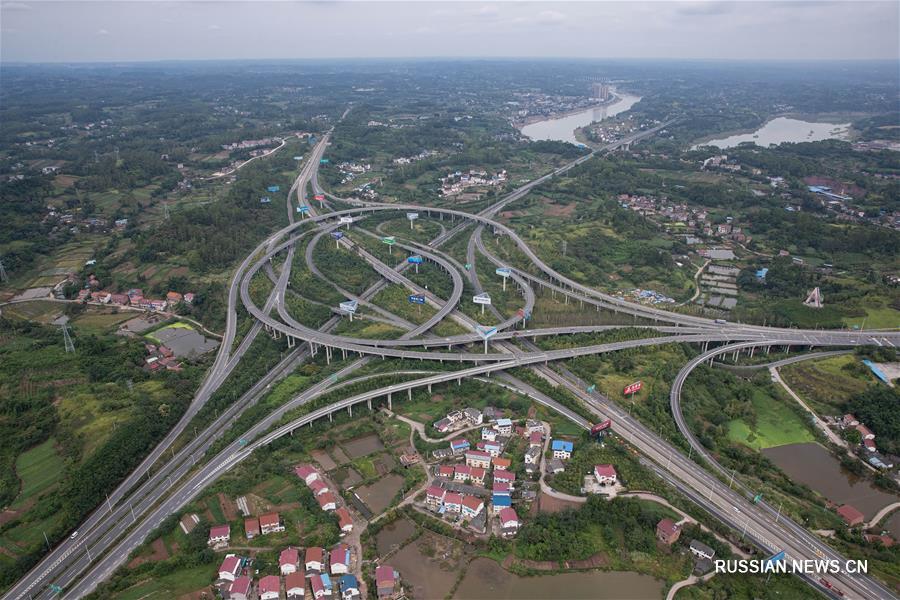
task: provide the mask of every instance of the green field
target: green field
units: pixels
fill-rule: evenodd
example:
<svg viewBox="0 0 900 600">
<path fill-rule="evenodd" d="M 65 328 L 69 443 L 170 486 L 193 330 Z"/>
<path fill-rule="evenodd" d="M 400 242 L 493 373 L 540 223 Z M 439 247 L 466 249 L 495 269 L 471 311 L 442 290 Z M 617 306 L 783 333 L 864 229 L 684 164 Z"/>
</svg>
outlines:
<svg viewBox="0 0 900 600">
<path fill-rule="evenodd" d="M 866 316 L 862 317 L 847 317 L 842 320 L 848 327 L 865 327 L 865 329 L 892 329 L 900 327 L 900 312 L 889 307 L 881 307 L 877 308 L 865 307 Z"/>
<path fill-rule="evenodd" d="M 864 391 L 867 386 L 875 382 L 874 376 L 860 361 L 858 357 L 853 355 L 845 355 L 826 359 L 804 361 L 780 368 L 781 376 L 791 389 L 807 402 L 814 411 L 821 415 L 836 415 L 842 412 L 845 404 L 854 396 Z"/>
<path fill-rule="evenodd" d="M 114 595 L 117 600 L 159 600 L 175 598 L 181 595 L 196 591 L 209 585 L 214 580 L 216 565 L 211 564 L 177 571 L 164 576 L 149 579 Z"/>
<path fill-rule="evenodd" d="M 39 445 L 21 454 L 16 461 L 16 472 L 21 482 L 21 489 L 12 507 L 15 508 L 20 507 L 34 497 L 53 487 L 62 478 L 63 462 L 57 453 L 54 446 L 55 442 L 52 438 Z"/>
<path fill-rule="evenodd" d="M 756 450 L 789 444 L 816 441 L 814 436 L 803 421 L 783 403 L 769 396 L 761 391 L 755 390 L 751 401 L 757 415 L 757 422 L 753 428 L 741 419 L 730 421 L 728 425 L 728 437 L 730 441 L 748 446 Z"/>
</svg>

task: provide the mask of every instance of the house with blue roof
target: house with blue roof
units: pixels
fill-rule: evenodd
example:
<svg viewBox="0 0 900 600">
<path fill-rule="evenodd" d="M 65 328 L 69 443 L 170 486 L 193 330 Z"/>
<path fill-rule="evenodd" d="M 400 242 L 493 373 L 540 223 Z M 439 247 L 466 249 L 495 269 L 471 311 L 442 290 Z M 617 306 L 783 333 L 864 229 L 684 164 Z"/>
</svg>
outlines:
<svg viewBox="0 0 900 600">
<path fill-rule="evenodd" d="M 492 503 L 496 510 L 497 509 L 511 506 L 511 499 L 510 495 L 502 493 L 492 493 Z"/>
<path fill-rule="evenodd" d="M 495 427 L 500 434 L 506 436 L 511 435 L 513 426 L 512 420 L 508 418 L 501 418 L 496 421 Z"/>
<path fill-rule="evenodd" d="M 455 439 L 450 441 L 450 448 L 453 453 L 458 453 L 466 451 L 470 448 L 469 442 L 465 439 Z"/>
<path fill-rule="evenodd" d="M 574 446 L 573 442 L 554 439 L 551 444 L 551 449 L 553 453 L 553 458 L 564 460 L 571 458 Z"/>
<path fill-rule="evenodd" d="M 343 600 L 352 600 L 352 599 L 360 596 L 358 581 L 356 577 L 352 574 L 345 574 L 340 579 L 341 592 Z"/>
</svg>

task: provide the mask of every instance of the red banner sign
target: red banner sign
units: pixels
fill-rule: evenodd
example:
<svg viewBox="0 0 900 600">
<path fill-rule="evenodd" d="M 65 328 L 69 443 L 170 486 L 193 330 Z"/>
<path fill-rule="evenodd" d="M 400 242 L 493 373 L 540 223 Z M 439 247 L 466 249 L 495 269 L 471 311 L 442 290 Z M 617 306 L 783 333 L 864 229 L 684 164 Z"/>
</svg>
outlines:
<svg viewBox="0 0 900 600">
<path fill-rule="evenodd" d="M 642 388 L 642 384 L 641 380 L 636 382 L 629 385 L 624 388 L 623 394 L 627 395 L 636 393 L 638 391 Z"/>
</svg>

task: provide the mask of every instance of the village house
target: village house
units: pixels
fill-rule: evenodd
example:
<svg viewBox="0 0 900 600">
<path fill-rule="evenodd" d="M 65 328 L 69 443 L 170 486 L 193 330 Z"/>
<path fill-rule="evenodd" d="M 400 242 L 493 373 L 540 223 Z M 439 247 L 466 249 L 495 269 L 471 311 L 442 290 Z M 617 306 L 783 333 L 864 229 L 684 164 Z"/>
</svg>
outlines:
<svg viewBox="0 0 900 600">
<path fill-rule="evenodd" d="M 453 479 L 455 474 L 455 468 L 450 465 L 442 465 L 438 467 L 437 476 L 448 479 Z"/>
<path fill-rule="evenodd" d="M 303 598 L 305 593 L 305 578 L 303 574 L 298 572 L 289 574 L 285 578 L 285 589 L 287 599 L 298 598 Z"/>
<path fill-rule="evenodd" d="M 337 517 L 342 534 L 346 534 L 351 532 L 353 528 L 353 522 L 350 513 L 346 507 L 341 507 L 336 509 L 335 514 Z"/>
<path fill-rule="evenodd" d="M 308 487 L 309 487 L 315 497 L 319 496 L 329 491 L 328 487 L 322 479 L 316 479 L 310 483 Z"/>
<path fill-rule="evenodd" d="M 658 522 L 656 530 L 657 539 L 665 544 L 670 546 L 676 542 L 680 536 L 681 532 L 681 527 L 670 519 L 664 518 Z"/>
<path fill-rule="evenodd" d="M 274 575 L 270 575 L 261 578 L 259 582 L 259 600 L 278 600 L 280 596 L 281 586 L 280 578 Z"/>
<path fill-rule="evenodd" d="M 537 420 L 531 419 L 527 419 L 525 425 L 526 430 L 529 435 L 536 433 L 543 435 L 544 429 L 542 422 Z"/>
<path fill-rule="evenodd" d="M 497 457 L 501 454 L 502 450 L 501 444 L 497 442 L 485 441 L 480 441 L 477 445 L 478 450 L 486 452 L 493 457 Z"/>
<path fill-rule="evenodd" d="M 861 423 L 857 425 L 856 424 L 855 429 L 860 433 L 862 440 L 874 440 L 875 434 L 867 427 Z"/>
<path fill-rule="evenodd" d="M 860 424 L 858 419 L 852 414 L 845 414 L 842 418 L 842 424 L 846 427 L 854 427 Z"/>
<path fill-rule="evenodd" d="M 464 439 L 456 439 L 450 441 L 450 448 L 453 454 L 458 454 L 466 451 L 471 447 L 468 441 Z"/>
<path fill-rule="evenodd" d="M 467 481 L 470 477 L 471 471 L 471 467 L 467 465 L 457 465 L 454 470 L 454 480 L 457 481 L 463 482 Z"/>
<path fill-rule="evenodd" d="M 445 417 L 446 418 L 442 418 L 434 423 L 433 426 L 438 432 L 444 433 L 450 430 L 452 423 L 449 419 Z"/>
<path fill-rule="evenodd" d="M 491 455 L 486 452 L 477 450 L 470 450 L 465 453 L 466 464 L 471 467 L 490 468 L 491 462 Z"/>
<path fill-rule="evenodd" d="M 345 544 L 340 544 L 330 551 L 330 570 L 331 574 L 344 574 L 349 571 L 350 563 L 350 550 Z"/>
<path fill-rule="evenodd" d="M 506 436 L 510 436 L 512 433 L 513 425 L 511 419 L 505 418 L 498 418 L 495 426 L 500 435 Z"/>
<path fill-rule="evenodd" d="M 233 582 L 238 576 L 241 570 L 241 558 L 233 554 L 228 554 L 220 565 L 218 573 L 219 579 Z"/>
<path fill-rule="evenodd" d="M 258 518 L 252 517 L 244 520 L 245 536 L 249 541 L 250 540 L 261 534 L 260 533 L 260 523 Z"/>
<path fill-rule="evenodd" d="M 531 432 L 528 437 L 529 443 L 529 447 L 535 447 L 540 448 L 543 444 L 543 434 L 540 432 Z"/>
<path fill-rule="evenodd" d="M 690 550 L 693 555 L 700 559 L 712 560 L 715 554 L 714 550 L 705 544 L 695 539 L 690 541 Z"/>
<path fill-rule="evenodd" d="M 499 436 L 499 432 L 492 427 L 484 427 L 481 431 L 482 440 L 494 442 Z"/>
<path fill-rule="evenodd" d="M 280 573 L 283 575 L 287 575 L 298 571 L 299 561 L 299 549 L 292 547 L 288 547 L 280 553 L 279 560 Z"/>
<path fill-rule="evenodd" d="M 313 597 L 317 600 L 322 599 L 325 595 L 325 588 L 323 583 L 322 578 L 319 574 L 315 574 L 310 577 L 309 580 L 310 589 L 313 593 Z"/>
<path fill-rule="evenodd" d="M 172 291 L 168 291 L 166 295 L 166 302 L 169 308 L 171 309 L 175 307 L 183 301 L 183 297 L 180 293 Z"/>
<path fill-rule="evenodd" d="M 324 567 L 324 549 L 320 547 L 308 547 L 305 552 L 305 568 L 307 572 L 312 572 L 319 573 L 323 571 Z"/>
<path fill-rule="evenodd" d="M 532 469 L 536 469 L 540 461 L 540 453 L 541 455 L 540 447 L 536 446 L 530 446 L 526 452 L 524 456 L 524 461 L 527 470 L 529 465 L 532 466 Z"/>
<path fill-rule="evenodd" d="M 341 577 L 340 582 L 342 600 L 352 600 L 360 595 L 359 587 L 357 578 L 352 574 L 346 574 Z"/>
<path fill-rule="evenodd" d="M 492 465 L 495 470 L 508 470 L 512 463 L 511 459 L 499 456 L 492 458 Z"/>
<path fill-rule="evenodd" d="M 327 511 L 332 511 L 336 510 L 337 506 L 335 496 L 330 492 L 326 492 L 326 493 L 319 495 L 317 499 L 322 510 Z"/>
<path fill-rule="evenodd" d="M 617 479 L 617 474 L 613 465 L 607 464 L 601 464 L 599 465 L 595 465 L 594 470 L 594 477 L 599 485 L 615 484 Z"/>
<path fill-rule="evenodd" d="M 484 502 L 475 496 L 467 495 L 462 499 L 461 507 L 462 513 L 464 517 L 472 518 L 478 515 L 484 507 Z"/>
<path fill-rule="evenodd" d="M 514 509 L 506 507 L 501 509 L 499 512 L 499 521 L 501 533 L 504 537 L 510 537 L 516 534 L 520 526 L 520 522 Z"/>
<path fill-rule="evenodd" d="M 284 532 L 285 528 L 281 521 L 279 513 L 268 513 L 259 517 L 260 530 L 262 535 L 266 535 L 271 533 Z"/>
<path fill-rule="evenodd" d="M 434 509 L 438 508 L 443 502 L 446 491 L 441 487 L 432 485 L 427 488 L 426 493 L 426 505 Z"/>
<path fill-rule="evenodd" d="M 512 486 L 516 479 L 515 473 L 507 470 L 495 470 L 493 474 L 493 478 L 494 482 L 501 482 L 508 483 L 512 488 Z"/>
<path fill-rule="evenodd" d="M 848 504 L 844 504 L 837 509 L 837 513 L 845 522 L 850 528 L 861 524 L 864 522 L 864 515 L 854 507 Z"/>
<path fill-rule="evenodd" d="M 470 481 L 477 485 L 483 485 L 487 471 L 485 469 L 477 467 L 471 467 L 470 470 Z"/>
<path fill-rule="evenodd" d="M 319 475 L 316 469 L 310 465 L 306 464 L 302 464 L 295 467 L 295 473 L 299 478 L 303 480 L 305 484 L 309 486 L 314 481 L 319 480 Z"/>
<path fill-rule="evenodd" d="M 230 600 L 251 600 L 252 580 L 247 576 L 243 576 L 236 579 L 231 584 L 229 588 L 229 594 Z"/>
<path fill-rule="evenodd" d="M 473 425 L 478 425 L 482 424 L 483 420 L 483 415 L 481 411 L 477 409 L 469 407 L 471 408 L 467 408 L 463 411 L 466 419 Z"/>
<path fill-rule="evenodd" d="M 552 474 L 556 474 L 561 473 L 565 471 L 565 464 L 559 459 L 555 458 L 551 459 L 547 465 L 547 472 Z"/>
<path fill-rule="evenodd" d="M 461 509 L 462 495 L 454 492 L 446 492 L 443 498 L 443 506 L 446 512 L 458 513 Z"/>
<path fill-rule="evenodd" d="M 571 458 L 573 447 L 573 443 L 569 441 L 554 439 L 551 443 L 551 447 L 553 458 L 564 460 Z"/>
<path fill-rule="evenodd" d="M 227 545 L 230 540 L 230 525 L 219 525 L 211 527 L 209 534 L 208 543 L 209 546 L 217 547 Z"/>
<path fill-rule="evenodd" d="M 399 579 L 399 573 L 391 567 L 387 565 L 379 565 L 375 571 L 375 580 L 378 599 L 386 600 L 394 597 Z"/>
</svg>

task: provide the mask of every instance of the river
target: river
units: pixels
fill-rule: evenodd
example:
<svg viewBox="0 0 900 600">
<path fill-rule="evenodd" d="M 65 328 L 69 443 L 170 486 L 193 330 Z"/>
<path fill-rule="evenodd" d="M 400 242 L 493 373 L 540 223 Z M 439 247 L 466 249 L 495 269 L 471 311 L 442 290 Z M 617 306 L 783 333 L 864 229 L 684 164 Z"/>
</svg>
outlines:
<svg viewBox="0 0 900 600">
<path fill-rule="evenodd" d="M 837 504 L 850 504 L 864 514 L 866 519 L 873 517 L 882 507 L 897 501 L 900 497 L 880 490 L 866 480 L 856 476 L 843 469 L 837 459 L 830 454 L 825 448 L 814 442 L 791 444 L 763 449 L 762 453 L 795 481 L 803 483 L 826 498 Z M 891 530 L 893 536 L 900 538 L 900 531 L 894 529 L 900 524 L 900 520 L 893 519 L 886 528 Z"/>
<path fill-rule="evenodd" d="M 733 147 L 745 142 L 751 142 L 763 147 L 789 142 L 811 142 L 832 139 L 848 139 L 850 123 L 836 123 L 812 122 L 785 117 L 778 117 L 767 122 L 757 130 L 749 133 L 738 134 L 702 142 L 692 147 L 695 149 L 701 146 L 716 146 L 723 149 Z"/>
<path fill-rule="evenodd" d="M 496 600 L 544 600 L 550 598 L 564 598 L 572 600 L 589 599 L 601 600 L 605 599 L 628 600 L 634 599 L 659 598 L 662 593 L 662 582 L 651 577 L 632 572 L 600 571 L 577 572 L 529 577 L 521 577 L 508 572 L 492 559 L 478 558 L 471 562 L 465 576 L 453 597 L 462 600 L 482 600 L 487 597 Z"/>
<path fill-rule="evenodd" d="M 538 121 L 524 126 L 521 130 L 522 134 L 535 141 L 552 140 L 580 144 L 575 136 L 575 130 L 590 124 L 616 115 L 628 110 L 641 99 L 641 97 L 624 93 L 616 93 L 617 99 L 609 105 L 594 107 L 559 117 Z"/>
</svg>

